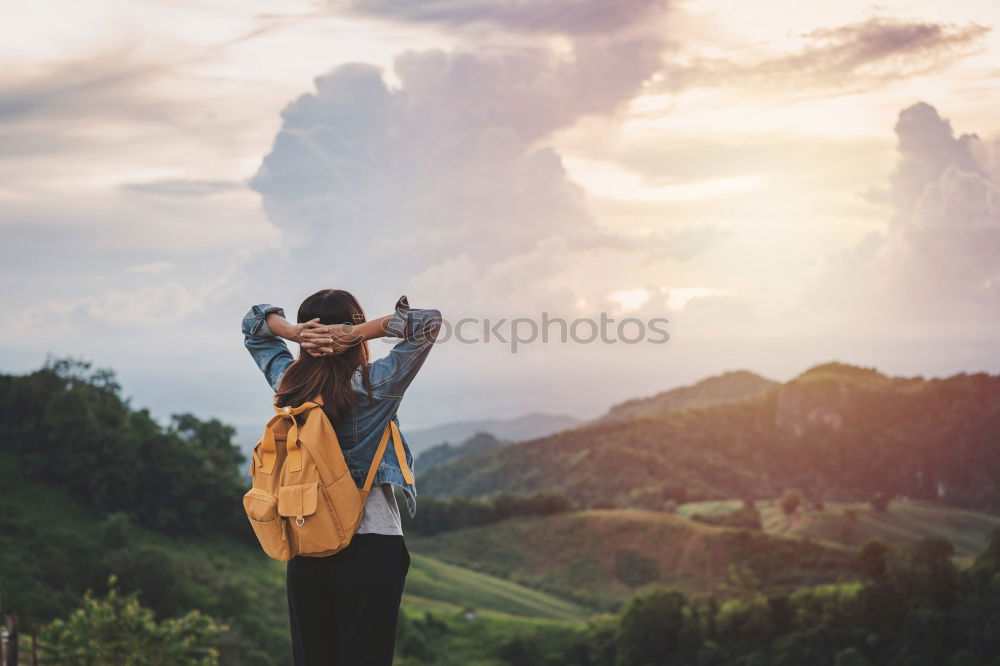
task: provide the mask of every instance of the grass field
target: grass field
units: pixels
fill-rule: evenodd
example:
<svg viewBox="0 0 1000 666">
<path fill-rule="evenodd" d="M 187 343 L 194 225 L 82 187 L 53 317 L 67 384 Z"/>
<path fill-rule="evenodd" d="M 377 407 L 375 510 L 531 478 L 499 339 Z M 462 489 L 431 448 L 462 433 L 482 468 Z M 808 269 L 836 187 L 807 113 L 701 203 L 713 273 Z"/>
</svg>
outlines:
<svg viewBox="0 0 1000 666">
<path fill-rule="evenodd" d="M 584 606 L 493 576 L 450 564 L 416 553 L 412 553 L 412 562 L 406 585 L 406 595 L 425 600 L 431 600 L 509 616 L 575 621 L 583 619 L 593 611 Z"/>
<path fill-rule="evenodd" d="M 565 655 L 565 646 L 569 639 L 581 636 L 590 630 L 588 623 L 579 621 L 572 622 L 516 616 L 494 611 L 478 611 L 471 615 L 464 609 L 446 602 L 426 600 L 407 593 L 403 602 L 401 622 L 417 626 L 426 622 L 427 614 L 431 614 L 440 630 L 432 634 L 424 660 L 409 655 L 406 641 L 397 642 L 397 656 L 393 663 L 398 666 L 510 666 L 510 662 L 500 657 L 503 646 L 515 637 L 534 637 L 543 652 L 550 659 L 549 663 Z"/>
<path fill-rule="evenodd" d="M 749 567 L 764 587 L 784 587 L 852 579 L 854 553 L 836 544 L 805 543 L 801 540 L 707 525 L 662 512 L 635 510 L 588 510 L 544 517 L 512 519 L 488 526 L 464 529 L 412 539 L 412 549 L 442 560 L 544 590 L 594 608 L 611 611 L 641 588 L 654 584 L 670 585 L 690 593 L 713 593 L 730 578 L 730 565 Z"/>
<path fill-rule="evenodd" d="M 791 516 L 786 516 L 775 500 L 757 502 L 765 531 L 771 534 L 827 541 L 855 548 L 869 539 L 878 538 L 890 543 L 912 543 L 927 537 L 938 537 L 947 539 L 954 544 L 956 555 L 963 559 L 976 555 L 985 547 L 990 531 L 1000 525 L 1000 516 L 957 508 L 933 502 L 909 499 L 892 501 L 885 512 L 877 512 L 867 503 L 849 503 L 827 502 L 822 511 L 801 509 Z M 713 501 L 684 503 L 678 507 L 677 514 L 688 519 L 694 514 L 713 515 L 728 513 L 741 507 L 742 503 L 738 500 Z"/>
</svg>

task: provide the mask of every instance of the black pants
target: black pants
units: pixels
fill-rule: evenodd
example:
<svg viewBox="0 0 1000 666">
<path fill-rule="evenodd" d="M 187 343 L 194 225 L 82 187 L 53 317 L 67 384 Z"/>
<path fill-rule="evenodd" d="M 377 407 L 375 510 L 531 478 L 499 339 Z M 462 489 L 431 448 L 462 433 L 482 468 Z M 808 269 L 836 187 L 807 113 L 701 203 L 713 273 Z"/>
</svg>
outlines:
<svg viewBox="0 0 1000 666">
<path fill-rule="evenodd" d="M 295 666 L 391 666 L 400 604 L 404 583 L 410 564 L 410 555 L 401 535 L 355 534 L 349 546 L 340 552 L 324 557 L 293 557 L 287 564 L 286 580 Z"/>
</svg>

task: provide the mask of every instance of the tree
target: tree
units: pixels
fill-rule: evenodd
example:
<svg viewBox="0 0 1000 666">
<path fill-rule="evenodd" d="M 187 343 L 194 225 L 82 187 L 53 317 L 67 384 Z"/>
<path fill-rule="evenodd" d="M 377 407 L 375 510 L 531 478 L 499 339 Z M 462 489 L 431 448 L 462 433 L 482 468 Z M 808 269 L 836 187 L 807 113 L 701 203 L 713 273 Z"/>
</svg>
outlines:
<svg viewBox="0 0 1000 666">
<path fill-rule="evenodd" d="M 802 501 L 800 493 L 794 490 L 789 489 L 784 492 L 781 501 L 781 507 L 786 515 L 791 515 L 798 509 Z"/>
<path fill-rule="evenodd" d="M 887 556 L 889 549 L 888 545 L 883 541 L 876 539 L 870 539 L 863 544 L 859 550 L 858 562 L 860 570 L 863 576 L 871 580 L 878 581 L 884 579 L 887 569 Z"/>
<path fill-rule="evenodd" d="M 956 567 L 952 560 L 954 553 L 954 546 L 949 540 L 939 537 L 927 537 L 913 546 L 912 564 L 922 583 L 922 590 L 928 599 L 941 607 L 950 607 L 957 596 L 958 576 Z"/>
<path fill-rule="evenodd" d="M 138 525 L 175 534 L 197 532 L 220 532 L 239 538 L 252 538 L 239 500 L 245 491 L 241 451 L 233 442 L 235 430 L 215 419 L 203 421 L 189 414 L 174 414 L 171 427 L 163 428 L 146 409 L 134 410 L 123 397 L 112 370 L 92 370 L 89 362 L 67 359 L 49 359 L 43 368 L 26 376 L 3 376 L 0 409 L 5 416 L 0 421 L 0 447 L 16 456 L 26 478 L 59 485 L 97 515 L 119 512 Z M 109 548 L 121 543 L 128 529 L 122 522 L 108 527 Z"/>
<path fill-rule="evenodd" d="M 676 653 L 679 647 L 679 640 L 684 624 L 684 612 L 687 602 L 685 596 L 678 591 L 665 588 L 657 588 L 645 594 L 638 595 L 631 600 L 620 619 L 617 637 L 617 666 L 642 666 L 669 663 L 670 656 Z"/>
<path fill-rule="evenodd" d="M 101 537 L 102 545 L 113 550 L 123 548 L 128 544 L 131 525 L 131 521 L 127 513 L 123 512 L 112 512 L 105 517 L 100 528 L 102 532 Z"/>
<path fill-rule="evenodd" d="M 994 527 L 989 535 L 989 540 L 986 547 L 976 558 L 974 564 L 975 571 L 991 574 L 995 574 L 1000 573 L 1000 527 Z"/>
<path fill-rule="evenodd" d="M 760 587 L 760 581 L 748 564 L 738 564 L 732 563 L 728 565 L 726 578 L 725 582 L 719 585 L 719 591 L 739 599 L 745 602 L 750 602 L 758 598 Z"/>
<path fill-rule="evenodd" d="M 218 663 L 218 650 L 211 645 L 213 640 L 228 631 L 228 627 L 195 610 L 183 616 L 157 623 L 153 611 L 140 605 L 135 595 L 121 596 L 115 586 L 116 580 L 113 575 L 108 582 L 110 590 L 106 597 L 98 599 L 88 589 L 81 607 L 64 619 L 57 619 L 42 629 L 38 645 L 46 663 L 56 663 L 68 666 L 89 666 L 99 664 L 114 664 L 118 666 L 213 666 Z"/>
<path fill-rule="evenodd" d="M 141 604 L 151 610 L 159 617 L 167 617 L 177 614 L 184 608 L 189 586 L 190 575 L 180 568 L 179 562 L 173 558 L 166 551 L 155 547 L 145 546 L 135 549 L 123 550 L 108 559 L 122 592 L 127 593 L 135 592 Z"/>
<path fill-rule="evenodd" d="M 498 656 L 511 666 L 536 666 L 540 659 L 540 651 L 538 638 L 533 634 L 518 633 L 501 645 L 498 651 Z"/>
</svg>

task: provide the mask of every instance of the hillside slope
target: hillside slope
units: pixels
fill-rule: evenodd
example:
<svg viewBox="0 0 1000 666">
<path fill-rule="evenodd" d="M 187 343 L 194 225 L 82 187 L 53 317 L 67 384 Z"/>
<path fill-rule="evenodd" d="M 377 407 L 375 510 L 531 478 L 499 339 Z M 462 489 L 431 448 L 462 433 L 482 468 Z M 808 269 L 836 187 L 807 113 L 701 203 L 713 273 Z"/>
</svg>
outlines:
<svg viewBox="0 0 1000 666">
<path fill-rule="evenodd" d="M 445 496 L 554 490 L 585 506 L 610 501 L 618 505 L 660 509 L 666 500 L 720 499 L 736 497 L 770 498 L 793 486 L 828 500 L 861 501 L 880 491 L 989 511 L 1000 511 L 1000 401 L 1000 377 L 983 373 L 931 380 L 887 377 L 873 370 L 826 363 L 764 394 L 732 403 L 588 425 L 540 439 L 463 457 L 429 469 L 422 479 L 423 492 Z"/>
<path fill-rule="evenodd" d="M 414 468 L 418 476 L 423 474 L 424 470 L 441 463 L 468 455 L 501 447 L 505 444 L 489 433 L 479 432 L 458 444 L 445 443 L 430 447 L 419 454 L 414 462 Z"/>
<path fill-rule="evenodd" d="M 760 395 L 780 384 L 749 371 L 742 370 L 726 372 L 720 375 L 707 378 L 689 386 L 685 386 L 659 393 L 651 397 L 634 399 L 612 406 L 606 414 L 598 419 L 597 422 L 619 421 L 644 416 L 656 415 L 680 409 L 704 407 L 733 402 Z"/>
<path fill-rule="evenodd" d="M 537 587 L 586 604 L 608 608 L 627 598 L 645 585 L 659 583 L 673 586 L 690 593 L 713 592 L 729 578 L 731 565 L 748 568 L 764 587 L 776 588 L 854 578 L 854 550 L 740 530 L 705 525 L 665 513 L 639 510 L 588 510 L 544 517 L 511 519 L 487 526 L 457 530 L 428 537 L 411 537 L 414 547 L 439 559 Z"/>
<path fill-rule="evenodd" d="M 956 556 L 970 558 L 982 552 L 987 546 L 992 529 L 1000 527 L 1000 515 L 991 514 L 953 507 L 937 502 L 908 499 L 890 502 L 885 511 L 876 511 L 867 503 L 847 503 L 829 502 L 820 510 L 813 508 L 801 508 L 790 516 L 786 515 L 777 500 L 757 502 L 756 506 L 760 513 L 764 530 L 770 534 L 837 543 L 855 549 L 869 539 L 879 539 L 888 543 L 913 544 L 929 537 L 946 539 L 954 545 Z M 740 508 L 743 503 L 739 500 L 682 503 L 677 509 L 677 515 L 688 518 L 696 514 L 709 515 L 725 514 Z"/>
<path fill-rule="evenodd" d="M 122 591 L 140 591 L 139 600 L 166 618 L 196 607 L 230 625 L 232 630 L 221 640 L 222 663 L 243 666 L 287 664 L 291 657 L 284 586 L 284 564 L 267 558 L 255 543 L 210 536 L 170 537 L 132 525 L 118 514 L 100 518 L 79 505 L 57 486 L 23 480 L 12 456 L 0 453 L 0 588 L 5 612 L 19 612 L 23 625 L 42 624 L 75 608 L 85 589 L 104 590 L 109 573 L 117 574 Z M 429 610 L 455 613 L 468 606 L 489 617 L 503 619 L 510 632 L 516 631 L 517 620 L 579 622 L 592 612 L 586 607 L 521 585 L 436 560 L 410 547 L 413 556 L 403 601 L 404 610 L 414 613 Z"/>
</svg>

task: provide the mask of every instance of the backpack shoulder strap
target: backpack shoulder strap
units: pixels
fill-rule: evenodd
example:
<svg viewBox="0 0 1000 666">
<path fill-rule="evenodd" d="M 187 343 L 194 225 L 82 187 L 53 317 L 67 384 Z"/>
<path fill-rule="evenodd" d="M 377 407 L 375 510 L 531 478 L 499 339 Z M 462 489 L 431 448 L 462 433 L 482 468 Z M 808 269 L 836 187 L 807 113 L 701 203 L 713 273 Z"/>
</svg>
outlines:
<svg viewBox="0 0 1000 666">
<path fill-rule="evenodd" d="M 408 466 L 400 434 L 394 420 L 391 419 L 385 429 L 375 453 L 364 484 L 363 491 L 366 496 L 370 491 L 377 469 L 384 455 L 390 435 L 392 436 L 395 452 L 400 464 L 401 470 L 405 480 L 412 485 L 415 481 L 413 475 Z"/>
</svg>

